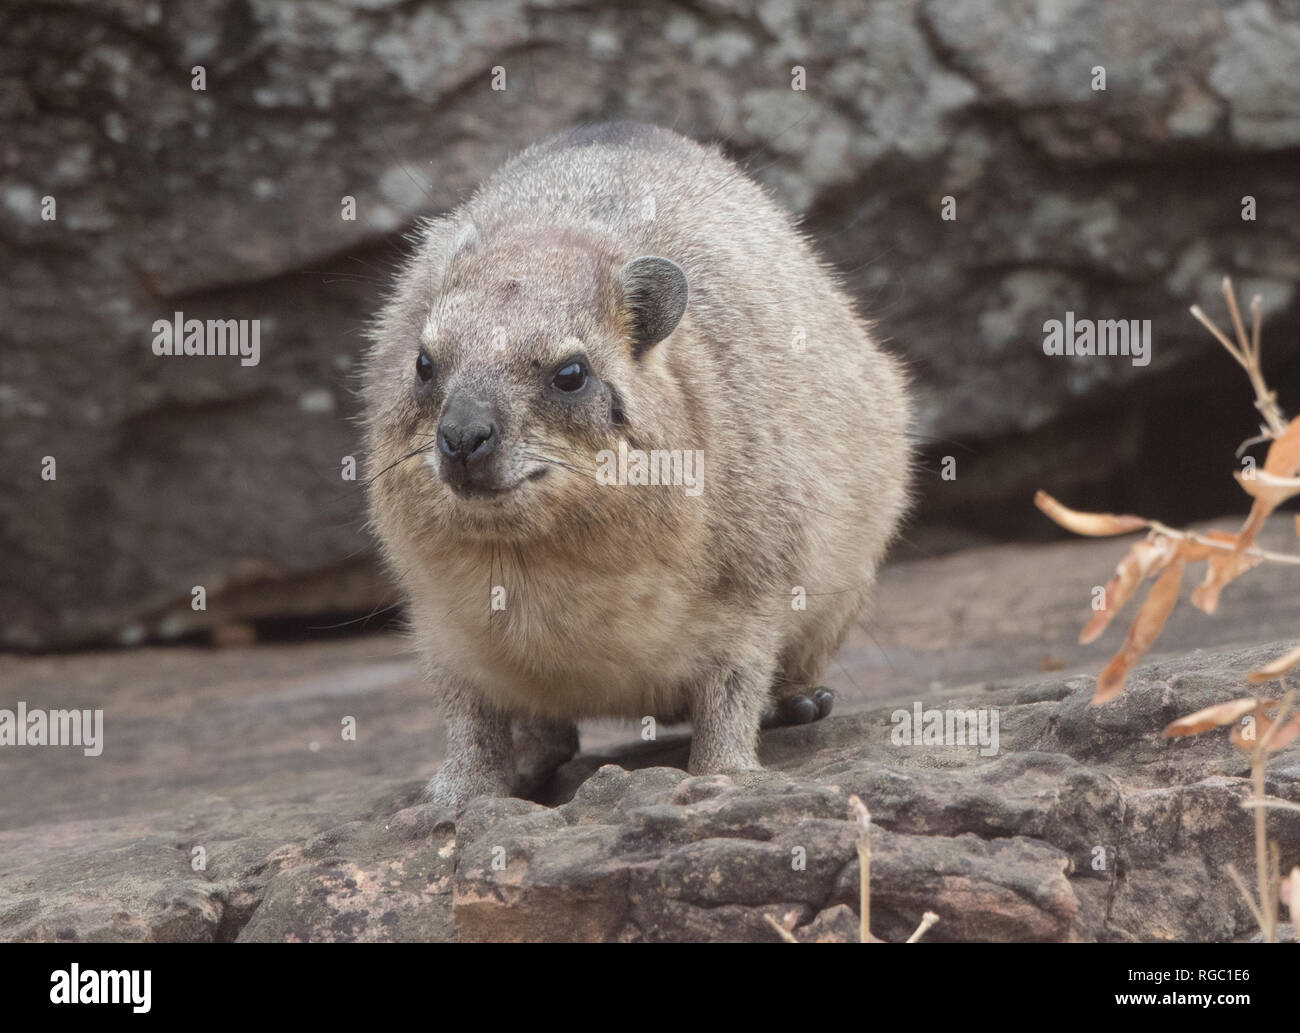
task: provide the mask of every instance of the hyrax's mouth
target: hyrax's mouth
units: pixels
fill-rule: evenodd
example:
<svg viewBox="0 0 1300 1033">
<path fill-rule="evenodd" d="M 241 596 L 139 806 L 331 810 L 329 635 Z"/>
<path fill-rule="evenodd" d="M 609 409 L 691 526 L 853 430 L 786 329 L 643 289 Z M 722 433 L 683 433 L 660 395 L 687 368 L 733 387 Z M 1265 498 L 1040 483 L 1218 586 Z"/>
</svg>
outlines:
<svg viewBox="0 0 1300 1033">
<path fill-rule="evenodd" d="M 453 493 L 460 498 L 478 500 L 499 498 L 510 494 L 517 490 L 522 482 L 503 487 L 496 487 L 463 483 L 449 485 Z"/>
<path fill-rule="evenodd" d="M 474 501 L 486 501 L 499 500 L 518 492 L 525 484 L 539 480 L 549 472 L 547 466 L 540 466 L 527 472 L 512 482 L 503 484 L 490 477 L 467 475 L 464 470 L 430 455 L 428 465 L 457 498 Z"/>
</svg>

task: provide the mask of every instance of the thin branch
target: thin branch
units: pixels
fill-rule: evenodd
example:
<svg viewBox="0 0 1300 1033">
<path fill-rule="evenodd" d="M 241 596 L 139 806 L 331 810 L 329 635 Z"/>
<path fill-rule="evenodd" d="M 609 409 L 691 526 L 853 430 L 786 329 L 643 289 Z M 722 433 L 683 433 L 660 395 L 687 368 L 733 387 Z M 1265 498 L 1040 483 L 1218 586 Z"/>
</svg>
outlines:
<svg viewBox="0 0 1300 1033">
<path fill-rule="evenodd" d="M 933 926 L 939 922 L 939 916 L 933 912 L 926 912 L 917 928 L 905 942 L 910 943 L 918 942 Z"/>
<path fill-rule="evenodd" d="M 851 811 L 861 827 L 857 843 L 860 867 L 860 943 L 874 942 L 870 930 L 870 871 L 871 853 L 870 840 L 871 820 L 869 810 L 857 795 L 852 795 L 849 800 Z"/>
<path fill-rule="evenodd" d="M 1257 294 L 1252 297 L 1250 306 L 1252 321 L 1252 352 L 1254 361 L 1257 365 L 1260 360 L 1260 335 L 1262 300 L 1261 295 Z"/>
<path fill-rule="evenodd" d="M 1149 520 L 1148 527 L 1155 532 L 1175 539 L 1189 540 L 1216 550 L 1228 552 L 1235 551 L 1235 544 L 1206 537 L 1196 532 L 1179 530 L 1168 526 L 1157 520 Z M 1242 554 L 1254 557 L 1264 561 L 1294 565 L 1300 565 L 1300 554 L 1281 553 L 1252 546 L 1242 550 Z"/>
<path fill-rule="evenodd" d="M 1191 305 L 1190 310 L 1191 314 L 1208 330 L 1240 365 L 1249 372 L 1247 359 L 1239 352 L 1237 348 L 1209 318 L 1198 305 Z"/>
<path fill-rule="evenodd" d="M 1255 903 L 1243 879 L 1232 863 L 1227 863 L 1226 869 L 1248 906 L 1258 925 L 1263 929 L 1264 925 L 1264 919 L 1259 909 Z"/>
<path fill-rule="evenodd" d="M 1269 725 L 1264 734 L 1257 743 L 1255 749 L 1263 753 L 1263 760 L 1267 760 L 1268 747 L 1277 731 L 1281 728 L 1287 719 L 1294 704 L 1296 690 L 1289 690 L 1280 700 L 1277 711 L 1269 720 Z M 1259 797 L 1263 799 L 1263 793 Z"/>
<path fill-rule="evenodd" d="M 1236 335 L 1239 349 L 1248 362 L 1253 364 L 1254 359 L 1236 300 L 1235 292 L 1232 288 L 1230 279 L 1225 277 L 1222 282 L 1222 288 Z"/>
<path fill-rule="evenodd" d="M 782 938 L 785 942 L 794 943 L 799 942 L 790 932 L 770 915 L 765 914 L 764 919 Z"/>
<path fill-rule="evenodd" d="M 1263 378 L 1261 367 L 1260 330 L 1262 300 L 1258 294 L 1251 299 L 1252 327 L 1251 334 L 1247 336 L 1230 278 L 1224 277 L 1222 288 L 1237 339 L 1236 344 L 1210 319 L 1198 305 L 1190 306 L 1191 313 L 1219 342 L 1246 372 L 1256 396 L 1255 405 L 1265 420 L 1272 437 L 1278 437 L 1285 430 L 1286 422 L 1277 404 L 1275 393 L 1269 390 Z"/>
<path fill-rule="evenodd" d="M 1264 799 L 1249 799 L 1242 801 L 1241 806 L 1245 808 L 1256 808 L 1300 811 L 1300 804 L 1273 798 Z"/>
</svg>

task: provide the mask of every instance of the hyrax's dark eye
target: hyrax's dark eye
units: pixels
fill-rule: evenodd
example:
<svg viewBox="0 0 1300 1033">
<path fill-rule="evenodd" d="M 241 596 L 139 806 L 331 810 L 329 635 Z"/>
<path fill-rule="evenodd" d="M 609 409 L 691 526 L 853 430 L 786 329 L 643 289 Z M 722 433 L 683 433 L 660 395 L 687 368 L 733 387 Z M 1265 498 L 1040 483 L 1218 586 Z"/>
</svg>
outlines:
<svg viewBox="0 0 1300 1033">
<path fill-rule="evenodd" d="M 434 373 L 434 364 L 427 354 L 420 350 L 417 357 L 416 366 L 417 375 L 420 381 L 426 383 L 433 379 Z"/>
<path fill-rule="evenodd" d="M 563 392 L 570 393 L 579 391 L 586 385 L 588 377 L 588 370 L 583 362 L 576 360 L 567 363 L 556 372 L 552 380 L 553 387 Z"/>
</svg>

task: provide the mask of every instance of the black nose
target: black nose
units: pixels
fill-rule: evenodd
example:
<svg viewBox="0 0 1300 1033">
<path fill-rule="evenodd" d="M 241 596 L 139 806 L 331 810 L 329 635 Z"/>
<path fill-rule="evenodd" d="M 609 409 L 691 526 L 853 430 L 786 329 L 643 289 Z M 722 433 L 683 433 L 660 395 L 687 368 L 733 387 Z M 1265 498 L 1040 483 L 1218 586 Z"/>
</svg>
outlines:
<svg viewBox="0 0 1300 1033">
<path fill-rule="evenodd" d="M 467 468 L 480 464 L 496 449 L 499 439 L 499 434 L 488 403 L 474 399 L 466 399 L 457 397 L 450 402 L 440 422 L 437 435 L 439 447 L 443 454 Z"/>
</svg>

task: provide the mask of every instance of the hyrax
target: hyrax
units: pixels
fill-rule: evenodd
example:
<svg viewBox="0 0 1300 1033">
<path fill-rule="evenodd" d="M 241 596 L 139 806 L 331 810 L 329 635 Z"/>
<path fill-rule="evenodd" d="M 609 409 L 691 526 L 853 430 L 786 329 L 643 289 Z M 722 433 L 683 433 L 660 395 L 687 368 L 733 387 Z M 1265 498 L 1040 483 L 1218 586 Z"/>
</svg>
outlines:
<svg viewBox="0 0 1300 1033">
<path fill-rule="evenodd" d="M 458 807 L 477 795 L 518 793 L 538 763 L 557 763 L 577 748 L 576 720 L 602 716 L 692 722 L 691 773 L 757 768 L 756 742 L 765 710 L 788 722 L 814 719 L 830 709 L 822 673 L 868 599 L 875 572 L 907 501 L 908 402 L 899 363 L 881 350 L 793 221 L 719 152 L 660 128 L 622 123 L 579 129 L 532 147 L 510 161 L 456 211 L 427 223 L 375 326 L 365 372 L 371 515 L 388 560 L 405 589 L 414 639 L 446 718 L 448 756 L 431 784 L 433 801 Z"/>
</svg>

